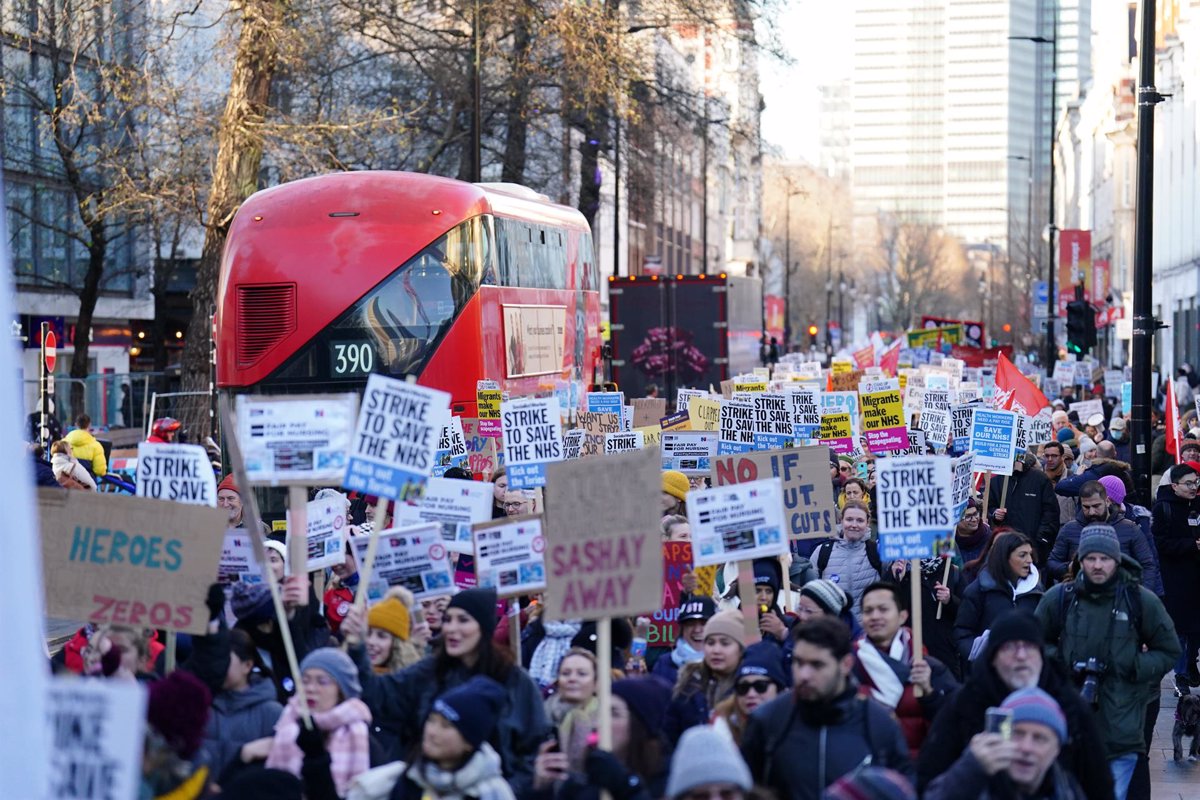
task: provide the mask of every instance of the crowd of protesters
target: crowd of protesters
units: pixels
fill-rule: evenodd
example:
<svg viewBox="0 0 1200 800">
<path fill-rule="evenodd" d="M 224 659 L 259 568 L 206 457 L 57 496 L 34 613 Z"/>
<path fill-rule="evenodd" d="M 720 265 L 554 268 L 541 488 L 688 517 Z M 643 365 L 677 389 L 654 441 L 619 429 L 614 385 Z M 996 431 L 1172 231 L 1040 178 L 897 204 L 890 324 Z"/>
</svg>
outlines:
<svg viewBox="0 0 1200 800">
<path fill-rule="evenodd" d="M 1016 458 L 1012 478 L 980 487 L 956 524 L 953 550 L 915 563 L 882 561 L 876 533 L 873 458 L 830 457 L 831 487 L 840 517 L 838 537 L 819 543 L 796 543 L 790 558 L 754 562 L 757 629 L 750 633 L 737 590 L 720 576 L 711 594 L 698 592 L 695 574 L 684 575 L 674 642 L 641 655 L 632 646 L 643 620 L 614 620 L 610 709 L 599 708 L 600 663 L 594 622 L 543 620 L 538 597 L 521 598 L 521 642 L 507 641 L 510 609 L 489 589 L 470 588 L 420 603 L 399 587 L 369 608 L 354 603 L 360 574 L 352 551 L 324 577 L 321 597 L 307 575 L 285 575 L 283 543 L 268 541 L 268 561 L 279 582 L 300 674 L 292 674 L 269 591 L 259 583 L 210 590 L 207 635 L 178 637 L 178 670 L 167 673 L 160 634 L 119 626 L 87 626 L 53 659 L 57 670 L 147 684 L 149 701 L 144 797 L 184 798 L 507 798 L 644 800 L 759 797 L 1102 800 L 1150 797 L 1147 754 L 1159 707 L 1159 683 L 1168 672 L 1180 697 L 1200 686 L 1197 662 L 1200 633 L 1200 445 L 1189 432 L 1162 468 L 1152 508 L 1134 505 L 1124 418 L 1080 420 L 1056 400 L 1052 439 Z M 84 425 L 53 445 L 52 476 L 38 481 L 82 490 L 105 465 Z M 687 498 L 697 481 L 668 470 L 662 474 L 662 541 L 688 540 Z M 536 512 L 537 498 L 508 490 L 506 475 L 497 472 L 494 517 Z M 233 527 L 266 526 L 247 518 L 238 485 L 227 476 L 217 496 Z M 600 717 L 611 715 L 611 748 L 598 748 Z M 918 649 L 910 626 L 914 610 L 923 618 L 923 645 Z M 360 514 L 354 534 L 370 531 Z"/>
</svg>

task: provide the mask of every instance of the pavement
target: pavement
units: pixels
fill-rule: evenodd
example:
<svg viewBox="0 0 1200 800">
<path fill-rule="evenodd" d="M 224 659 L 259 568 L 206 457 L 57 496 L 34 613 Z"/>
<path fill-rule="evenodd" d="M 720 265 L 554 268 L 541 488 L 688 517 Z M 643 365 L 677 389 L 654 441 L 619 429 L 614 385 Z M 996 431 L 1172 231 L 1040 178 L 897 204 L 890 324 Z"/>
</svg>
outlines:
<svg viewBox="0 0 1200 800">
<path fill-rule="evenodd" d="M 1173 675 L 1169 672 L 1162 684 L 1161 707 L 1149 753 L 1149 761 L 1152 791 L 1151 800 L 1200 800 L 1200 762 L 1190 762 L 1186 760 L 1187 750 L 1190 740 L 1184 739 L 1184 761 L 1178 762 L 1173 761 L 1172 731 L 1177 700 L 1173 691 Z"/>
</svg>

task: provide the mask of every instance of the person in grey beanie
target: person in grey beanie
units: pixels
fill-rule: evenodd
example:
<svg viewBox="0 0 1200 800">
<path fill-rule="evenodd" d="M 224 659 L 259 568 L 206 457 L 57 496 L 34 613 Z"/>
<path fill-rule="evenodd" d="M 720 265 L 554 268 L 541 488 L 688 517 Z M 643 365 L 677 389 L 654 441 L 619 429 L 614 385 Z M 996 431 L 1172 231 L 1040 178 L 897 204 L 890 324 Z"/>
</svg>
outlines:
<svg viewBox="0 0 1200 800">
<path fill-rule="evenodd" d="M 689 796 L 711 796 L 717 794 L 730 800 L 741 800 L 754 788 L 749 769 L 730 738 L 714 727 L 700 726 L 689 729 L 682 734 L 673 756 L 666 788 L 666 797 L 675 800 Z"/>
</svg>

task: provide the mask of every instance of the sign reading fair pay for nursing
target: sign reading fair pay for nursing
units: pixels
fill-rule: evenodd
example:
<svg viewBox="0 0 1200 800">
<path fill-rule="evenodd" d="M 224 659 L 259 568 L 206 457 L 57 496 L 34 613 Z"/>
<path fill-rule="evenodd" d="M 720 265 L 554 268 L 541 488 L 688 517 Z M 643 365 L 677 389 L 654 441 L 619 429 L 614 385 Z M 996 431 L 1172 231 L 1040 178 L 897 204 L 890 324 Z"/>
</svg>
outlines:
<svg viewBox="0 0 1200 800">
<path fill-rule="evenodd" d="M 748 560 L 761 557 L 777 557 L 787 552 L 788 538 L 785 533 L 781 479 L 771 478 L 694 491 L 688 494 L 687 511 L 691 528 L 695 566 L 719 565 L 729 561 Z"/>
</svg>

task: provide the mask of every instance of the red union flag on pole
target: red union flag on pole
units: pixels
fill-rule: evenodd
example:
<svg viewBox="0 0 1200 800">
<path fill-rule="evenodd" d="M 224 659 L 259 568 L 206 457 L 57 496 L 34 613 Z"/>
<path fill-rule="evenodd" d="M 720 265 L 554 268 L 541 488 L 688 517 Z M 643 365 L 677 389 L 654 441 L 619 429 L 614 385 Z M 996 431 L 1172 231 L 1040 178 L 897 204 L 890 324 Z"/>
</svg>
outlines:
<svg viewBox="0 0 1200 800">
<path fill-rule="evenodd" d="M 994 405 L 997 409 L 1014 411 L 1032 416 L 1049 406 L 1050 402 L 1042 392 L 1026 377 L 1019 370 L 1002 352 L 999 356 L 995 379 L 995 390 Z"/>
</svg>

